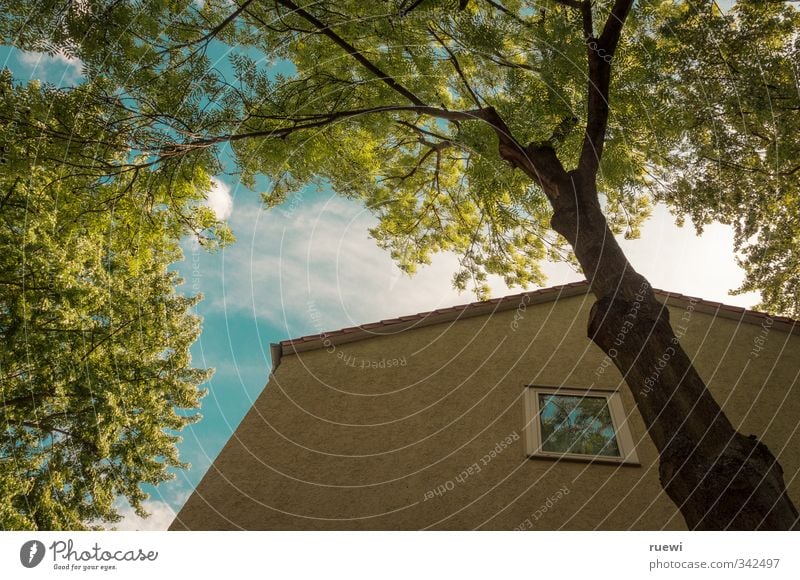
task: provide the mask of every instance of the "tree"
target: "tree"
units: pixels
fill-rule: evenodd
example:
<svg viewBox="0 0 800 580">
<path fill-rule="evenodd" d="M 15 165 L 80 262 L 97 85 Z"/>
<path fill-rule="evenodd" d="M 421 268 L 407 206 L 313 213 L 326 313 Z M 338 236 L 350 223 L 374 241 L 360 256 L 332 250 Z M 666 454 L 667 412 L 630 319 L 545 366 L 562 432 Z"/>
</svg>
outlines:
<svg viewBox="0 0 800 580">
<path fill-rule="evenodd" d="M 666 74 L 676 75 L 679 80 L 661 100 L 669 102 L 668 116 L 679 121 L 685 141 L 669 153 L 663 167 L 681 176 L 667 181 L 670 185 L 661 195 L 680 215 L 689 215 L 698 228 L 713 221 L 732 224 L 746 277 L 740 291 L 760 290 L 763 298 L 759 308 L 800 317 L 800 244 L 796 243 L 800 224 L 800 139 L 800 98 L 797 91 L 800 74 L 800 46 L 797 11 L 755 2 L 737 6 L 735 22 L 723 17 L 709 18 L 706 13 L 685 11 L 668 21 L 663 45 Z"/>
<path fill-rule="evenodd" d="M 743 289 L 762 289 L 766 308 L 797 313 L 797 212 L 784 211 L 774 224 L 769 210 L 797 207 L 796 172 L 779 152 L 796 147 L 797 101 L 793 41 L 800 27 L 797 10 L 788 4 L 738 2 L 731 14 L 723 14 L 713 2 L 549 0 L 540 2 L 481 0 L 401 0 L 371 3 L 238 0 L 233 6 L 226 2 L 145 4 L 140 14 L 130 2 L 88 2 L 70 11 L 24 3 L 4 20 L 3 35 L 24 47 L 67 51 L 85 61 L 89 77 L 113 79 L 131 100 L 130 111 L 139 116 L 157 102 L 156 155 L 165 160 L 229 148 L 247 185 L 263 172 L 272 179 L 264 200 L 272 206 L 308 183 L 328 182 L 338 193 L 364 202 L 380 219 L 371 235 L 409 272 L 438 250 L 460 252 L 463 269 L 455 274 L 454 284 L 484 293 L 487 273 L 501 274 L 509 284 L 542 283 L 539 261 L 549 257 L 571 259 L 583 270 L 597 299 L 588 322 L 588 336 L 609 356 L 625 378 L 659 453 L 661 483 L 692 529 L 789 529 L 798 526 L 798 513 L 785 491 L 781 468 L 765 445 L 734 430 L 692 365 L 650 285 L 628 262 L 613 234 L 636 236 L 653 200 L 665 200 L 682 218 L 688 213 L 699 227 L 713 219 L 734 224 L 748 277 Z M 208 58 L 230 48 L 235 79 L 228 80 Z M 763 102 L 780 94 L 780 117 L 764 113 Z M 667 351 L 672 355 L 659 374 L 652 371 Z M 765 65 L 763 75 L 752 72 L 755 58 Z"/>
<path fill-rule="evenodd" d="M 177 451 L 178 431 L 199 418 L 200 384 L 210 376 L 210 371 L 191 368 L 189 348 L 199 334 L 199 318 L 190 312 L 200 298 L 178 294 L 179 278 L 168 266 L 181 258 L 179 240 L 189 232 L 214 240 L 216 220 L 210 210 L 198 204 L 210 183 L 199 165 L 161 174 L 130 158 L 124 118 L 85 101 L 97 86 L 66 92 L 34 82 L 20 87 L 7 71 L 0 73 L 0 146 L 3 166 L 0 181 L 0 416 L 4 428 L 0 440 L 0 529 L 81 529 L 119 521 L 116 499 L 123 495 L 140 515 L 145 515 L 142 503 L 147 497 L 140 484 L 155 484 L 175 477 L 170 468 L 184 468 Z"/>
</svg>

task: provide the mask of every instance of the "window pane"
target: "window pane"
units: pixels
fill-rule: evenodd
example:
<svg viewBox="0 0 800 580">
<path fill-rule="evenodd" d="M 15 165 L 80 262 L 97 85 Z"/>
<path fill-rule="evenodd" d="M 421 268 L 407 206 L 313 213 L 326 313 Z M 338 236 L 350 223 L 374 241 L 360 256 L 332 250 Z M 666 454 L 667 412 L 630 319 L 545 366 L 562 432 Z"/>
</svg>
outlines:
<svg viewBox="0 0 800 580">
<path fill-rule="evenodd" d="M 620 457 L 620 453 L 606 397 L 592 397 L 539 394 L 539 398 L 542 444 L 542 451 Z"/>
</svg>

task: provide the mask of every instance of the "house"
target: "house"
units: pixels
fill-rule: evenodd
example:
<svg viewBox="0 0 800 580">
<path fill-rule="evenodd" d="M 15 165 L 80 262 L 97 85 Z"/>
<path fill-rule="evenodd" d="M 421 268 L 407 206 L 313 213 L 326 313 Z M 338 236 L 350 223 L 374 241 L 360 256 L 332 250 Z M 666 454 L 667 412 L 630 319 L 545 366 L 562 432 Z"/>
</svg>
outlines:
<svg viewBox="0 0 800 580">
<path fill-rule="evenodd" d="M 682 516 L 660 487 L 656 453 L 631 396 L 618 371 L 586 335 L 586 321 L 594 299 L 584 281 L 285 341 L 273 346 L 273 370 L 266 387 L 172 524 L 172 529 L 434 529 L 569 530 L 686 529 Z M 670 308 L 672 323 L 700 373 L 734 425 L 744 434 L 757 434 L 780 460 L 790 496 L 800 504 L 800 322 L 657 290 L 657 297 Z"/>
</svg>

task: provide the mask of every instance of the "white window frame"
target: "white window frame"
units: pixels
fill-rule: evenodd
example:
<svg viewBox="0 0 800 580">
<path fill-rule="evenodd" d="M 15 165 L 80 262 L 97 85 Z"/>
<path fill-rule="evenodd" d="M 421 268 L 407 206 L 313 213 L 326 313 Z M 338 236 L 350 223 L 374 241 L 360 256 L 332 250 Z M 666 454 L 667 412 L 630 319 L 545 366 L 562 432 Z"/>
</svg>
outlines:
<svg viewBox="0 0 800 580">
<path fill-rule="evenodd" d="M 640 465 L 628 424 L 627 419 L 619 392 L 614 390 L 591 388 L 556 387 L 533 385 L 526 385 L 523 396 L 525 413 L 525 443 L 527 456 L 533 458 L 567 459 L 588 462 L 595 462 L 636 465 Z M 610 414 L 620 454 L 620 457 L 544 451 L 541 447 L 541 430 L 539 400 L 539 394 L 587 397 L 605 397 Z"/>
</svg>

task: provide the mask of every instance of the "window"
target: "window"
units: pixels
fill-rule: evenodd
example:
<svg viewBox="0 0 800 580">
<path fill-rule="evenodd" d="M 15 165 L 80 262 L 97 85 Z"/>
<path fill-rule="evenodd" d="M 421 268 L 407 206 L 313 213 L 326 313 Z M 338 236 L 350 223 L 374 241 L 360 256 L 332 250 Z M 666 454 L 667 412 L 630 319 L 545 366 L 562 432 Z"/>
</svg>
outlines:
<svg viewBox="0 0 800 580">
<path fill-rule="evenodd" d="M 615 391 L 527 386 L 525 392 L 526 448 L 529 456 L 542 457 L 565 458 L 639 464 L 637 458 L 619 393 Z"/>
</svg>

